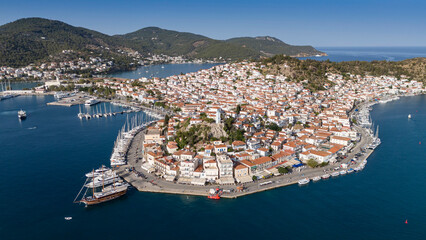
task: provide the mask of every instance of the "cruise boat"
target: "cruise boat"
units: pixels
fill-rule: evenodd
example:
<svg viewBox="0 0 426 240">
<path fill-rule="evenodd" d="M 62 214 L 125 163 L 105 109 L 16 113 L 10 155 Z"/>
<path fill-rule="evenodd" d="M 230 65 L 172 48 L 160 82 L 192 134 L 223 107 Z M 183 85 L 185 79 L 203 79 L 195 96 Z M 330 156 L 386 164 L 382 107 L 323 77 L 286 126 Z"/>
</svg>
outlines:
<svg viewBox="0 0 426 240">
<path fill-rule="evenodd" d="M 312 180 L 314 182 L 316 182 L 322 179 L 321 178 L 320 176 L 315 176 L 317 177 L 313 177 Z"/>
<path fill-rule="evenodd" d="M 95 188 L 104 186 L 112 183 L 117 182 L 120 180 L 120 177 L 116 175 L 116 173 L 115 172 L 111 170 L 101 174 L 101 175 L 94 177 L 92 181 L 91 181 L 85 185 L 88 188 Z"/>
<path fill-rule="evenodd" d="M 325 174 L 321 176 L 322 179 L 326 179 L 330 178 L 330 174 Z"/>
<path fill-rule="evenodd" d="M 98 176 L 110 170 L 110 168 L 105 167 L 107 166 L 102 165 L 101 167 L 91 172 L 85 174 L 86 177 L 91 178 Z"/>
<path fill-rule="evenodd" d="M 18 111 L 18 118 L 22 120 L 25 119 L 26 119 L 27 115 L 26 116 L 26 111 L 25 111 L 21 109 L 22 110 Z"/>
<path fill-rule="evenodd" d="M 309 183 L 310 182 L 309 178 L 305 178 L 298 181 L 299 186 L 300 185 L 304 185 Z"/>
<path fill-rule="evenodd" d="M 101 203 L 115 199 L 126 194 L 129 185 L 126 183 L 115 183 L 111 185 L 103 188 L 100 192 L 97 192 L 93 191 L 92 196 L 88 196 L 81 199 L 80 202 L 85 204 L 87 206 L 93 205 Z"/>
<path fill-rule="evenodd" d="M 91 106 L 99 103 L 100 101 L 94 98 L 88 100 L 86 100 L 85 103 L 86 106 Z"/>
</svg>

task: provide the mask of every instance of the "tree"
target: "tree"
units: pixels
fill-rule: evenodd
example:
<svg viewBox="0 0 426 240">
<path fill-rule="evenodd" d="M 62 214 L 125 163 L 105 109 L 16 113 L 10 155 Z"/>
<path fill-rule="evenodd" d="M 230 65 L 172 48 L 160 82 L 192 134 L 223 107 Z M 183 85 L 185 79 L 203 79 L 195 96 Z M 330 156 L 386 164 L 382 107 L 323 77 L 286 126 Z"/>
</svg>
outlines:
<svg viewBox="0 0 426 240">
<path fill-rule="evenodd" d="M 313 159 L 310 159 L 307 164 L 309 167 L 314 168 L 315 168 L 319 165 L 318 162 Z"/>
<path fill-rule="evenodd" d="M 238 104 L 236 108 L 236 113 L 239 114 L 241 110 L 241 105 Z"/>
<path fill-rule="evenodd" d="M 259 179 L 255 176 L 253 176 L 252 179 L 253 181 L 257 181 L 255 180 Z"/>
<path fill-rule="evenodd" d="M 282 174 L 288 173 L 290 171 L 288 169 L 283 167 L 279 167 L 278 170 L 279 173 Z"/>
</svg>

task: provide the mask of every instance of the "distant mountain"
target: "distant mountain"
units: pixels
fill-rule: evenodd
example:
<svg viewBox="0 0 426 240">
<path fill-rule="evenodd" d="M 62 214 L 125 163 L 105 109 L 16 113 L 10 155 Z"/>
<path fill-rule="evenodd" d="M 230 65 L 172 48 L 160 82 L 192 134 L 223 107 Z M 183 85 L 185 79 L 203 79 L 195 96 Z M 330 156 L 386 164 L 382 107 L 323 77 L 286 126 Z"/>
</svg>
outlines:
<svg viewBox="0 0 426 240">
<path fill-rule="evenodd" d="M 234 38 L 226 40 L 226 42 L 245 47 L 253 49 L 267 56 L 271 56 L 279 54 L 283 54 L 291 56 L 304 56 L 321 55 L 325 54 L 317 50 L 311 46 L 296 46 L 287 44 L 276 38 L 268 36 L 264 36 L 262 37 L 248 37 Z"/>
<path fill-rule="evenodd" d="M 189 57 L 204 58 L 219 58 L 219 57 L 236 59 L 241 58 L 256 58 L 261 55 L 258 51 L 229 43 L 224 41 L 216 40 L 200 35 L 184 32 L 180 32 L 162 29 L 157 27 L 147 27 L 134 32 L 123 35 L 116 35 L 118 36 L 135 42 L 145 47 L 153 53 L 171 55 L 171 56 L 184 55 Z"/>
<path fill-rule="evenodd" d="M 148 27 L 128 34 L 111 36 L 95 31 L 80 27 L 75 27 L 60 21 L 37 18 L 25 18 L 0 26 L 0 66 L 25 66 L 31 63 L 48 59 L 60 59 L 64 56 L 60 54 L 64 50 L 74 50 L 81 56 L 111 56 L 118 62 L 129 62 L 133 59 L 117 52 L 117 50 L 137 51 L 142 54 L 146 55 L 150 53 L 174 56 L 182 55 L 189 58 L 237 60 L 255 58 L 277 54 L 282 54 L 294 56 L 314 55 L 322 53 L 309 46 L 291 46 L 273 37 L 235 38 L 223 41 L 213 39 L 197 34 L 167 30 L 155 27 Z"/>
</svg>

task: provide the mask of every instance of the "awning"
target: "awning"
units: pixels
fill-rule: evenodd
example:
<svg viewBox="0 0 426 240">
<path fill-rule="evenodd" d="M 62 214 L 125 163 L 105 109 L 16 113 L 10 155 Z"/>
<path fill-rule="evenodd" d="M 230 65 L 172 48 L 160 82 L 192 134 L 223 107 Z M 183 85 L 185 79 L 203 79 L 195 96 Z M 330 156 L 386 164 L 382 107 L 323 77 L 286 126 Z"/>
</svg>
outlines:
<svg viewBox="0 0 426 240">
<path fill-rule="evenodd" d="M 220 178 L 217 182 L 222 185 L 226 185 L 235 184 L 235 181 L 233 177 L 224 177 Z"/>
<path fill-rule="evenodd" d="M 196 185 L 204 186 L 206 182 L 206 179 L 204 178 L 193 178 L 191 182 L 191 184 Z"/>
<path fill-rule="evenodd" d="M 243 176 L 241 177 L 236 177 L 237 182 L 240 183 L 248 183 L 253 181 L 251 176 Z"/>
</svg>

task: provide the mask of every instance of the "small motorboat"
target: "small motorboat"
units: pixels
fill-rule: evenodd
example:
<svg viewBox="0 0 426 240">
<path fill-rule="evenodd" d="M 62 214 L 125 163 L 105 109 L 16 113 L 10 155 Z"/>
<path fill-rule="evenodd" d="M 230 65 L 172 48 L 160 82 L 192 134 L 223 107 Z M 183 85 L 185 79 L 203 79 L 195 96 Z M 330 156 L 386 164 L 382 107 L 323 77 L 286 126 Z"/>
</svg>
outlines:
<svg viewBox="0 0 426 240">
<path fill-rule="evenodd" d="M 65 217 L 65 221 L 66 219 L 67 221 L 72 219 L 72 217 Z"/>
</svg>

